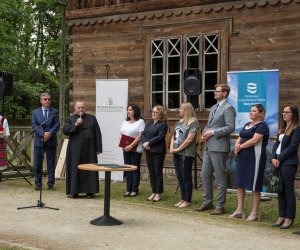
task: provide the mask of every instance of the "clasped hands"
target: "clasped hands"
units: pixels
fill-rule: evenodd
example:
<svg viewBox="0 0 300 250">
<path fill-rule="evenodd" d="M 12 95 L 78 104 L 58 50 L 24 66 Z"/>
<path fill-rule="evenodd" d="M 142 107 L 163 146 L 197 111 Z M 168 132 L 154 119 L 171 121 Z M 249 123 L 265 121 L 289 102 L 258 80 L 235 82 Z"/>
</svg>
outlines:
<svg viewBox="0 0 300 250">
<path fill-rule="evenodd" d="M 280 166 L 280 161 L 277 159 L 271 159 L 271 162 L 274 167 L 277 168 Z"/>
<path fill-rule="evenodd" d="M 48 141 L 51 137 L 51 134 L 48 132 L 44 132 L 43 136 L 43 140 L 44 142 Z"/>
<path fill-rule="evenodd" d="M 144 144 L 142 145 L 145 150 L 150 150 L 149 142 L 144 142 L 146 143 L 142 143 Z"/>
<path fill-rule="evenodd" d="M 240 145 L 242 144 L 236 143 L 234 147 L 234 154 L 236 157 L 241 150 Z"/>
<path fill-rule="evenodd" d="M 206 130 L 208 131 L 204 131 L 202 134 L 201 138 L 203 141 L 207 141 L 209 137 L 210 138 L 212 135 L 213 137 L 213 132 L 210 130 Z"/>
</svg>

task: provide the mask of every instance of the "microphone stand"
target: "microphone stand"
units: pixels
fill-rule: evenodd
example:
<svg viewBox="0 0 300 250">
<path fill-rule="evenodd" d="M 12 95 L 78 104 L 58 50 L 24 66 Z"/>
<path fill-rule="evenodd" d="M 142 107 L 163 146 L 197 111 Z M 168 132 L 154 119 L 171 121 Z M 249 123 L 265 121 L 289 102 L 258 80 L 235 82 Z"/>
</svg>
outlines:
<svg viewBox="0 0 300 250">
<path fill-rule="evenodd" d="M 33 208 L 46 208 L 54 210 L 59 210 L 59 208 L 56 208 L 45 206 L 45 203 L 42 202 L 42 182 L 41 180 L 41 184 L 39 196 L 39 200 L 37 201 L 37 205 L 23 207 L 19 207 L 17 208 L 18 210 L 22 209 Z M 25 135 L 24 138 L 25 138 L 29 135 L 36 131 L 39 128 L 43 128 L 43 135 L 44 133 L 44 128 L 45 128 L 47 123 L 52 119 L 57 116 L 57 112 L 55 112 L 52 116 L 44 121 L 34 129 Z M 44 155 L 46 148 L 46 142 L 42 138 L 43 142 L 42 160 L 42 165 L 44 161 Z"/>
<path fill-rule="evenodd" d="M 32 185 L 32 183 L 22 174 L 18 168 L 11 163 L 12 162 L 7 159 L 7 161 L 18 173 L 23 179 L 24 177 L 25 182 L 26 180 L 28 184 L 29 182 L 29 185 Z"/>
<path fill-rule="evenodd" d="M 9 161 L 7 155 L 6 157 L 7 159 L 5 160 L 9 163 L 7 164 L 10 164 L 19 175 L 30 185 L 32 185 L 32 184 L 20 171 L 16 166 L 14 166 L 10 160 Z M 6 142 L 8 145 L 7 141 L 7 138 L 3 137 L 3 138 Z M 0 178 L 0 182 L 1 182 L 3 181 L 1 177 Z M 15 152 L 13 152 L 15 155 L 16 150 Z M 14 159 L 17 157 L 13 158 Z"/>
</svg>

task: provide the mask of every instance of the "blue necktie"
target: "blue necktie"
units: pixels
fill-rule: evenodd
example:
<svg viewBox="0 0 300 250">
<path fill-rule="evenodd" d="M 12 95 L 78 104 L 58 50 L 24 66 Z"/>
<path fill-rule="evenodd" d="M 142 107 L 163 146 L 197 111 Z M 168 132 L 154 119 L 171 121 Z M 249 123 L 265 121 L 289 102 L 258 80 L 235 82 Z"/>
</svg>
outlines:
<svg viewBox="0 0 300 250">
<path fill-rule="evenodd" d="M 219 106 L 219 105 L 218 103 L 213 113 L 214 115 L 217 110 Z"/>
<path fill-rule="evenodd" d="M 44 111 L 44 119 L 47 120 L 48 116 L 48 110 L 46 108 Z"/>
</svg>

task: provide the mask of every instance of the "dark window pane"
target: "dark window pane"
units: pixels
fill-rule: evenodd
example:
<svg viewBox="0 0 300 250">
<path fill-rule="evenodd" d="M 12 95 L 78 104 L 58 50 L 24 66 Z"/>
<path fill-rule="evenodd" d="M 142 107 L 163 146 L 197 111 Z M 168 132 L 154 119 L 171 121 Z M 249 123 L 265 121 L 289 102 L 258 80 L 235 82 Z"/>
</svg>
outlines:
<svg viewBox="0 0 300 250">
<path fill-rule="evenodd" d="M 152 106 L 159 105 L 163 105 L 163 93 L 154 93 L 156 94 L 152 94 Z"/>
<path fill-rule="evenodd" d="M 180 97 L 179 93 L 169 93 L 168 98 L 168 108 L 170 109 L 179 108 L 180 102 L 179 97 L 180 99 Z"/>
<path fill-rule="evenodd" d="M 171 73 L 176 73 L 180 72 L 180 57 L 170 57 L 168 60 L 168 72 Z"/>
<path fill-rule="evenodd" d="M 216 100 L 214 98 L 214 92 L 205 92 L 205 108 L 211 108 L 211 106 L 213 106 L 216 102 Z"/>
<path fill-rule="evenodd" d="M 218 69 L 218 55 L 216 54 L 210 54 L 205 56 L 205 71 L 217 71 Z"/>
<path fill-rule="evenodd" d="M 152 61 L 152 74 L 158 74 L 163 73 L 163 58 L 153 58 Z"/>
<path fill-rule="evenodd" d="M 215 35 L 210 35 L 212 36 L 207 36 L 205 40 L 205 52 L 208 53 L 214 53 L 218 52 L 218 37 Z"/>
<path fill-rule="evenodd" d="M 199 53 L 199 38 L 197 37 L 189 37 L 187 40 L 187 54 L 190 55 L 198 55 Z"/>
<path fill-rule="evenodd" d="M 161 57 L 163 54 L 163 42 L 160 40 L 156 41 L 153 41 L 152 44 L 152 57 Z"/>
<path fill-rule="evenodd" d="M 205 76 L 205 90 L 214 90 L 215 88 L 215 84 L 217 84 L 217 73 L 206 73 Z"/>
<path fill-rule="evenodd" d="M 179 39 L 170 39 L 168 42 L 168 52 L 169 56 L 179 56 L 180 54 L 180 43 Z"/>
<path fill-rule="evenodd" d="M 193 106 L 195 108 L 199 108 L 199 96 L 197 95 L 195 96 L 187 96 L 187 102 L 190 102 Z"/>
<path fill-rule="evenodd" d="M 199 68 L 199 56 L 188 56 L 187 59 L 187 68 Z"/>
<path fill-rule="evenodd" d="M 180 89 L 180 75 L 169 75 L 168 78 L 168 90 L 171 91 L 179 91 Z"/>
<path fill-rule="evenodd" d="M 152 76 L 152 91 L 163 91 L 163 77 L 162 75 L 160 76 Z"/>
</svg>

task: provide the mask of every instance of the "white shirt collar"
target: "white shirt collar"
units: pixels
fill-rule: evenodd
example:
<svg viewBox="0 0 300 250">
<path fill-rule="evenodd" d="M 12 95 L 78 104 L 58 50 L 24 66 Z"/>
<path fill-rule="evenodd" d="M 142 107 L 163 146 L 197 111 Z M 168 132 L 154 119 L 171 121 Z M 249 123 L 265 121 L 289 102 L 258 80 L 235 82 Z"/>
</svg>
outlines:
<svg viewBox="0 0 300 250">
<path fill-rule="evenodd" d="M 225 100 L 222 100 L 219 102 L 216 103 L 220 106 L 217 107 L 219 107 L 228 99 L 223 99 Z"/>
</svg>

